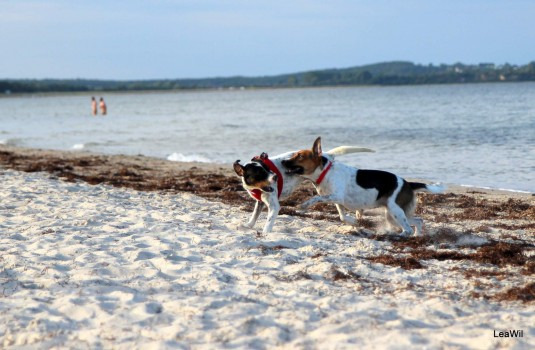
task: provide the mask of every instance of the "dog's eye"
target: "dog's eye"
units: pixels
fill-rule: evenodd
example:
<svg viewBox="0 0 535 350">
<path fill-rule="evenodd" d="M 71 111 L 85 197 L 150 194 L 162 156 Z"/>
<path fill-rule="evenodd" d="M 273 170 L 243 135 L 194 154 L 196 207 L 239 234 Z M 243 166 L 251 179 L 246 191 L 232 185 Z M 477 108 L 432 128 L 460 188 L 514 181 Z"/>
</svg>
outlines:
<svg viewBox="0 0 535 350">
<path fill-rule="evenodd" d="M 301 155 L 298 155 L 297 159 L 300 160 L 304 159 L 303 158 L 303 155 L 299 154 Z"/>
</svg>

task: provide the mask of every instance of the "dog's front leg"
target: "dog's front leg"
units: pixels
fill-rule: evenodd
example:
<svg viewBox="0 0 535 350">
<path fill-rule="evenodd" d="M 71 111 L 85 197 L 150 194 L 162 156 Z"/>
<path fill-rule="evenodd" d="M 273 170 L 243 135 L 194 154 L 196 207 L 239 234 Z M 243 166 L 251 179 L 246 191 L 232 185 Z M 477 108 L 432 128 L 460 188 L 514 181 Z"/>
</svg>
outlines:
<svg viewBox="0 0 535 350">
<path fill-rule="evenodd" d="M 249 221 L 245 226 L 251 228 L 254 226 L 260 214 L 264 207 L 264 203 L 260 201 L 256 201 L 255 207 L 253 211 L 252 215 Z"/>
<path fill-rule="evenodd" d="M 341 205 L 339 204 L 335 204 L 336 207 L 339 213 L 339 216 L 341 221 L 350 225 L 357 225 L 357 220 L 356 220 L 352 217 L 346 214 L 345 208 Z"/>
<path fill-rule="evenodd" d="M 309 207 L 318 203 L 325 203 L 325 202 L 329 203 L 329 202 L 333 203 L 337 203 L 338 201 L 337 202 L 338 197 L 334 195 L 329 195 L 325 196 L 315 196 L 301 204 L 300 208 L 304 210 L 309 208 Z"/>
<path fill-rule="evenodd" d="M 263 230 L 263 233 L 267 233 L 271 232 L 275 221 L 278 215 L 278 213 L 280 209 L 280 205 L 277 198 L 275 197 L 269 199 L 271 200 L 267 203 L 268 207 L 268 214 L 266 223 Z"/>
</svg>

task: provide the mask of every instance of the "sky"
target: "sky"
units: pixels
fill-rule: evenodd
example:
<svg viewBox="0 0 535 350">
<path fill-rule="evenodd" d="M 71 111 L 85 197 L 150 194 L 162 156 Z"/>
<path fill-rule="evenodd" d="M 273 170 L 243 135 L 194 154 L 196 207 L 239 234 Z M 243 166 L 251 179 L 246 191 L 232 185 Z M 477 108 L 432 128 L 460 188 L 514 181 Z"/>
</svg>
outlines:
<svg viewBox="0 0 535 350">
<path fill-rule="evenodd" d="M 262 76 L 329 68 L 342 68 L 386 61 L 403 60 L 424 64 L 479 63 L 483 62 L 525 64 L 535 60 L 535 0 L 300 0 L 92 0 L 0 0 L 0 79 L 45 78 L 69 79 L 74 78 L 126 80 L 195 78 L 222 76 Z"/>
</svg>

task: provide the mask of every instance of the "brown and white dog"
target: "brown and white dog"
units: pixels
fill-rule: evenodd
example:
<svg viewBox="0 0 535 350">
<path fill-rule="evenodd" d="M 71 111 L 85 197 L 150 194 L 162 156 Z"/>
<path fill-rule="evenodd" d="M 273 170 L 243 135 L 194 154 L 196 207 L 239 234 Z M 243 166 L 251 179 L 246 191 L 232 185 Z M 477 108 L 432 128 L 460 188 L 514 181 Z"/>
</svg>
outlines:
<svg viewBox="0 0 535 350">
<path fill-rule="evenodd" d="M 282 161 L 282 165 L 287 169 L 286 173 L 295 175 L 313 181 L 319 195 L 308 200 L 301 205 L 302 210 L 321 202 L 334 203 L 338 209 L 341 221 L 356 225 L 355 219 L 346 215 L 345 210 L 358 210 L 384 207 L 387 221 L 391 225 L 402 227 L 402 235 L 413 235 L 413 230 L 411 226 L 415 226 L 417 236 L 422 230 L 423 219 L 413 217 L 416 202 L 415 191 L 428 191 L 434 193 L 441 193 L 445 188 L 439 184 L 431 185 L 415 182 L 408 182 L 399 176 L 385 171 L 357 169 L 339 162 L 334 162 L 334 158 L 327 154 L 322 153 L 320 136 L 314 143 L 311 150 L 302 150 L 297 152 L 290 158 Z"/>
<path fill-rule="evenodd" d="M 243 186 L 256 201 L 255 207 L 250 220 L 245 226 L 252 229 L 265 205 L 268 209 L 268 214 L 266 223 L 263 229 L 263 233 L 271 232 L 276 218 L 280 209 L 279 201 L 284 199 L 291 195 L 298 185 L 307 179 L 285 172 L 286 168 L 282 165 L 284 160 L 292 158 L 296 152 L 289 152 L 277 156 L 273 158 L 269 158 L 265 153 L 258 157 L 253 158 L 251 162 L 243 166 L 238 159 L 233 165 L 234 170 L 237 175 L 241 177 Z M 353 153 L 364 152 L 373 152 L 373 150 L 367 148 L 351 146 L 339 146 L 325 153 L 334 160 L 335 156 Z"/>
</svg>

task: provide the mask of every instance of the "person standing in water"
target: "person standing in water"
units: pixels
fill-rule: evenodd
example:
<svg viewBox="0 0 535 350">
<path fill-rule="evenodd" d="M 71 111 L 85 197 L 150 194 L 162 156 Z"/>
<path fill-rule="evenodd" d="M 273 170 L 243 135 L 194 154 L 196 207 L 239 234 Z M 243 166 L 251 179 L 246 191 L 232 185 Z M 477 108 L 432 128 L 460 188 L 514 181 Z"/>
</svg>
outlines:
<svg viewBox="0 0 535 350">
<path fill-rule="evenodd" d="M 97 115 L 97 102 L 94 96 L 91 99 L 91 103 L 92 115 L 95 116 Z"/>
<path fill-rule="evenodd" d="M 103 98 L 101 96 L 99 105 L 101 112 L 102 115 L 106 115 L 107 113 L 107 108 L 106 103 L 105 103 Z"/>
</svg>

